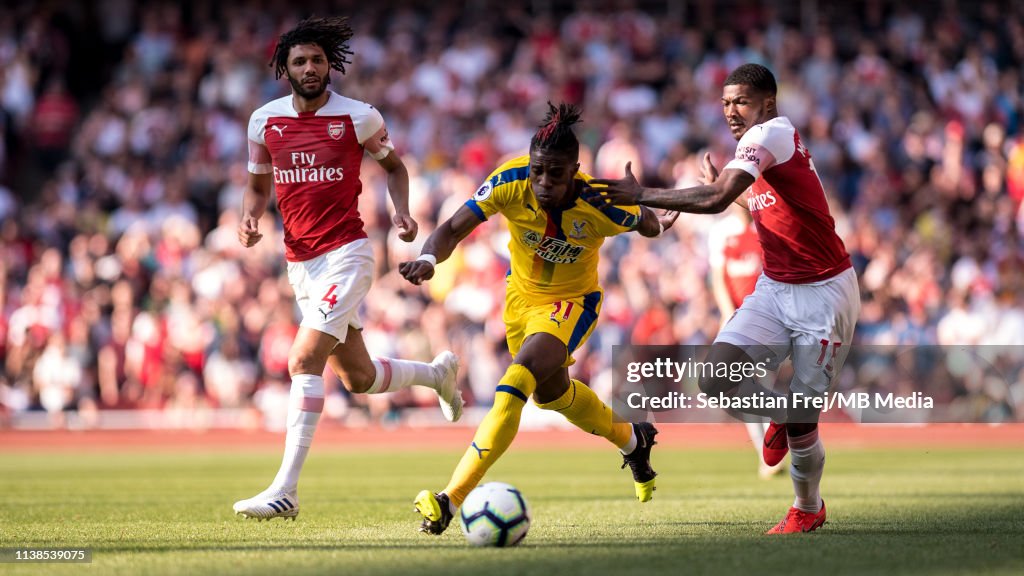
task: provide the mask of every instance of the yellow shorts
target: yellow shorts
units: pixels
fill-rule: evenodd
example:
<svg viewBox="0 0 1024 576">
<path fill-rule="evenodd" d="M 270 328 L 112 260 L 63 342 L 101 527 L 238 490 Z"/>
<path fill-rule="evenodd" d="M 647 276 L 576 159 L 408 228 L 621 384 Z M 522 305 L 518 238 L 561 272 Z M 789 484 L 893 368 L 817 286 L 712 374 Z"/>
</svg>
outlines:
<svg viewBox="0 0 1024 576">
<path fill-rule="evenodd" d="M 567 367 L 576 362 L 572 355 L 589 337 L 596 325 L 603 298 L 603 292 L 599 290 L 579 297 L 537 305 L 526 302 L 510 285 L 507 290 L 503 319 L 506 325 L 506 336 L 509 349 L 513 357 L 517 355 L 527 337 L 536 333 L 547 333 L 553 335 L 566 345 L 567 357 L 563 366 Z"/>
</svg>

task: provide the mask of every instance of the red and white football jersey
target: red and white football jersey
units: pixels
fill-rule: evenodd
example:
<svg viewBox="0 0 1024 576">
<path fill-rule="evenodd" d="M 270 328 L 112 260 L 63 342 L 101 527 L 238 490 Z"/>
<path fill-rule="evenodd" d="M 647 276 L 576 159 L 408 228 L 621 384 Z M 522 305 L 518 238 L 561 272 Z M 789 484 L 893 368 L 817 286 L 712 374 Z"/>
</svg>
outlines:
<svg viewBox="0 0 1024 576">
<path fill-rule="evenodd" d="M 744 170 L 756 179 L 747 192 L 747 204 L 756 226 L 764 257 L 764 274 L 777 281 L 793 284 L 811 283 L 828 279 L 851 267 L 850 258 L 835 230 L 835 223 L 830 214 L 821 182 L 814 168 L 810 153 L 803 145 L 795 128 L 787 117 L 777 117 L 749 129 L 738 142 L 735 158 L 724 167 Z"/>
<path fill-rule="evenodd" d="M 364 150 L 377 160 L 383 159 L 394 149 L 381 114 L 370 105 L 329 91 L 328 103 L 315 112 L 298 113 L 293 108 L 291 94 L 272 101 L 252 113 L 248 127 L 249 151 L 248 171 L 254 174 L 273 174 L 278 209 L 282 216 L 287 261 L 306 261 L 366 235 L 358 210 L 358 197 L 361 192 L 360 169 Z"/>
</svg>

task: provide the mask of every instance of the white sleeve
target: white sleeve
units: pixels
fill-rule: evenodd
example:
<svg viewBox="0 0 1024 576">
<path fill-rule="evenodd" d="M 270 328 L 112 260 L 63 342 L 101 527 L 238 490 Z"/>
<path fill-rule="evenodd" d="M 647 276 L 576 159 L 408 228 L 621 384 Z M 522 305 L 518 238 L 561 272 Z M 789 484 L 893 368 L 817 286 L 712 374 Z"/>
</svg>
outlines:
<svg viewBox="0 0 1024 576">
<path fill-rule="evenodd" d="M 390 152 L 394 150 L 394 146 L 390 139 L 388 131 L 383 118 L 379 111 L 367 104 L 365 113 L 353 118 L 354 125 L 358 142 L 362 145 L 372 158 L 379 161 L 387 157 Z"/>
<path fill-rule="evenodd" d="M 795 152 L 795 131 L 792 127 L 785 124 L 770 121 L 753 127 L 744 134 L 737 145 L 735 156 L 723 169 L 734 168 L 744 170 L 756 179 L 765 171 L 776 165 L 788 161 Z"/>
<path fill-rule="evenodd" d="M 258 110 L 251 115 L 247 130 L 248 140 L 248 171 L 253 174 L 267 174 L 272 172 L 272 164 L 270 154 L 265 144 L 264 133 L 267 119 L 267 115 Z"/>
<path fill-rule="evenodd" d="M 260 108 L 252 113 L 248 125 L 247 135 L 249 140 L 258 144 L 265 146 L 264 132 L 268 116 Z"/>
</svg>

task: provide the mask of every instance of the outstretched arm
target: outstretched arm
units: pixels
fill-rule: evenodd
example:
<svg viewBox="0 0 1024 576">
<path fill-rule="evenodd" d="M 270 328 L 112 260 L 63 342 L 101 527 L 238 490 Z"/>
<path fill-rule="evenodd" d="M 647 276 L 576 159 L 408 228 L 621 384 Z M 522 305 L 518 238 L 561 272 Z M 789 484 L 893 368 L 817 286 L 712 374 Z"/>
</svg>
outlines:
<svg viewBox="0 0 1024 576">
<path fill-rule="evenodd" d="M 699 184 L 710 184 L 714 182 L 718 179 L 719 173 L 712 163 L 709 151 L 704 153 L 700 166 L 701 175 L 698 179 Z M 744 209 L 749 210 L 746 201 L 746 194 L 742 193 L 735 198 L 733 202 Z"/>
<path fill-rule="evenodd" d="M 641 187 L 631 171 L 631 165 L 627 163 L 625 177 L 619 180 L 597 179 L 589 181 L 589 190 L 585 197 L 593 206 L 608 205 L 639 205 L 692 213 L 719 213 L 738 198 L 754 181 L 754 177 L 741 169 L 727 169 L 713 182 L 683 189 L 662 189 Z"/>
<path fill-rule="evenodd" d="M 404 262 L 399 264 L 399 271 L 404 278 L 415 285 L 419 285 L 433 276 L 436 263 L 442 262 L 450 257 L 456 246 L 482 222 L 469 208 L 463 205 L 453 216 L 444 222 L 428 237 L 418 259 L 411 262 Z"/>
<path fill-rule="evenodd" d="M 642 205 L 640 221 L 636 229 L 639 234 L 645 237 L 655 237 L 660 235 L 663 231 L 668 229 L 674 224 L 680 213 L 676 211 L 664 210 L 660 216 L 652 210 Z"/>
<path fill-rule="evenodd" d="M 395 208 L 395 214 L 392 219 L 399 232 L 399 238 L 407 243 L 414 240 L 418 232 L 418 225 L 410 215 L 409 204 L 409 177 L 408 172 L 400 157 L 392 150 L 387 156 L 378 161 L 380 165 L 387 173 L 387 182 L 388 190 Z"/>
</svg>

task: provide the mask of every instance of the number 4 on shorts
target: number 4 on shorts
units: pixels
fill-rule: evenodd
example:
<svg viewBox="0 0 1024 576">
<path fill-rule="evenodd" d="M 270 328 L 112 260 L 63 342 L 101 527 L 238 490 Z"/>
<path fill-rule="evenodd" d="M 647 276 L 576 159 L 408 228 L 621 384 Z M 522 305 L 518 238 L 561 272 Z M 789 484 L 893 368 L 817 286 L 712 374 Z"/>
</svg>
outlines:
<svg viewBox="0 0 1024 576">
<path fill-rule="evenodd" d="M 337 303 L 338 299 L 336 293 L 337 285 L 331 285 L 321 300 L 327 303 L 331 310 Z"/>
</svg>

